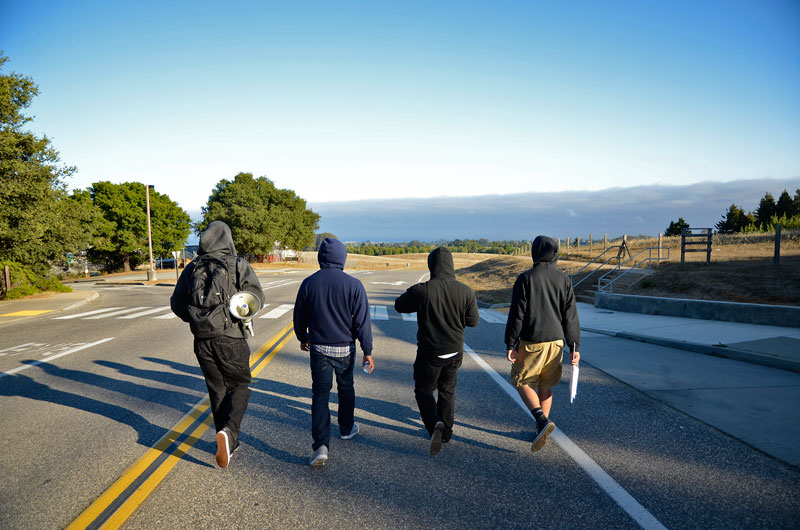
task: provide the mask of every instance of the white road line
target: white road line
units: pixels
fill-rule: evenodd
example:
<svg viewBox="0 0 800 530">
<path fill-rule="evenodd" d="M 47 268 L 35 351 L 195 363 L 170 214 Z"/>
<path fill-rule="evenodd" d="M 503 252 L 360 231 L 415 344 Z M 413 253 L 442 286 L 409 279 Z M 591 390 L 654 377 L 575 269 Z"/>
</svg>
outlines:
<svg viewBox="0 0 800 530">
<path fill-rule="evenodd" d="M 299 279 L 296 281 L 289 281 L 283 282 L 276 284 L 273 282 L 267 285 L 266 287 L 262 285 L 262 290 L 267 290 L 281 287 L 293 284 L 300 283 Z"/>
<path fill-rule="evenodd" d="M 496 323 L 504 324 L 506 323 L 506 319 L 504 315 L 488 309 L 479 309 L 479 314 L 482 319 L 489 323 Z"/>
<path fill-rule="evenodd" d="M 664 526 L 581 449 L 557 427 L 551 437 L 606 493 L 645 530 L 667 530 Z M 525 412 L 529 414 L 529 411 L 516 390 L 465 343 L 464 350 Z"/>
<path fill-rule="evenodd" d="M 154 313 L 159 312 L 170 309 L 170 306 L 163 306 L 151 309 L 150 309 L 137 313 L 129 315 L 117 318 L 119 319 L 132 319 Z"/>
<path fill-rule="evenodd" d="M 68 316 L 56 317 L 53 319 L 71 319 L 78 318 L 114 310 L 121 309 L 121 307 L 112 307 L 108 308 L 100 309 Z"/>
<path fill-rule="evenodd" d="M 151 306 L 143 306 L 139 307 L 128 308 L 124 309 L 110 313 L 103 314 L 86 318 L 86 320 L 97 319 L 101 319 L 133 312 L 140 310 L 147 309 Z"/>
<path fill-rule="evenodd" d="M 370 306 L 370 316 L 371 320 L 388 320 L 389 318 L 387 308 L 387 306 L 380 305 L 378 306 Z"/>
<path fill-rule="evenodd" d="M 113 340 L 113 337 L 104 339 L 88 344 L 84 344 L 60 353 L 37 361 L 31 362 L 19 367 L 0 373 L 0 378 L 17 373 L 31 367 L 48 362 L 50 361 L 87 348 L 112 340 Z"/>
<path fill-rule="evenodd" d="M 417 321 L 417 314 L 415 313 L 401 313 L 402 317 L 404 321 L 415 322 Z"/>
<path fill-rule="evenodd" d="M 175 314 L 171 312 L 166 314 L 155 317 L 152 319 L 166 319 L 177 318 L 177 314 L 176 316 Z"/>
<path fill-rule="evenodd" d="M 417 283 L 421 283 L 423 279 L 424 278 L 430 274 L 430 272 L 426 272 L 418 279 Z"/>
<path fill-rule="evenodd" d="M 277 307 L 269 312 L 258 318 L 267 319 L 276 319 L 283 315 L 294 308 L 294 304 L 282 304 Z"/>
</svg>

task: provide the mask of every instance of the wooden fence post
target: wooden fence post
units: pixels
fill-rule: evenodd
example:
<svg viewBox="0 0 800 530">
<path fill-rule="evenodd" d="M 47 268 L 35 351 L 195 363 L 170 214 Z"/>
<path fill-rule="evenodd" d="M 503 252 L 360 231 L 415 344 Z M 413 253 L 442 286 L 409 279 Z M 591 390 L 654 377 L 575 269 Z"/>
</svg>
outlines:
<svg viewBox="0 0 800 530">
<path fill-rule="evenodd" d="M 11 289 L 10 270 L 9 266 L 5 264 L 4 269 L 4 291 L 6 292 L 10 290 Z"/>
<path fill-rule="evenodd" d="M 592 235 L 590 232 L 589 237 L 589 249 L 590 259 L 593 252 L 593 242 Z"/>
<path fill-rule="evenodd" d="M 657 263 L 660 263 L 661 259 L 662 238 L 663 237 L 661 233 L 659 233 L 658 236 L 658 259 Z"/>
<path fill-rule="evenodd" d="M 775 240 L 774 253 L 774 257 L 773 261 L 774 265 L 780 265 L 780 254 L 781 232 L 782 228 L 780 224 L 776 224 L 775 229 Z"/>
<path fill-rule="evenodd" d="M 603 247 L 604 253 L 607 249 L 607 235 L 608 234 L 604 233 L 603 242 Z"/>
</svg>

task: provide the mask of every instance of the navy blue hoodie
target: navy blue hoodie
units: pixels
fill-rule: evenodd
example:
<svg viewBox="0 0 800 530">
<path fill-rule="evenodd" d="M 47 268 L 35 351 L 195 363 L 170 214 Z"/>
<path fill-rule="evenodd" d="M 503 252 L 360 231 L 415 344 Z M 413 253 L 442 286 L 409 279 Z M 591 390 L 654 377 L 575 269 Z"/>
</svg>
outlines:
<svg viewBox="0 0 800 530">
<path fill-rule="evenodd" d="M 335 239 L 326 238 L 322 241 L 318 254 L 320 269 L 302 282 L 297 295 L 293 314 L 295 335 L 300 342 L 308 342 L 312 344 L 343 346 L 352 344 L 357 338 L 365 355 L 372 355 L 372 335 L 368 300 L 362 282 L 343 272 L 347 254 L 344 244 Z"/>
</svg>

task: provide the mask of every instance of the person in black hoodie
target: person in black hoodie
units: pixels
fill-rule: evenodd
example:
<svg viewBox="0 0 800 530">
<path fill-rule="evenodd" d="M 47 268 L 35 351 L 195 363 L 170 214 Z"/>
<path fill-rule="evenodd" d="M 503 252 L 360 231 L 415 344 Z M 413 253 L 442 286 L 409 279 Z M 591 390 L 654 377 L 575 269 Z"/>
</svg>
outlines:
<svg viewBox="0 0 800 530">
<path fill-rule="evenodd" d="M 240 319 L 220 336 L 211 338 L 194 337 L 194 351 L 204 376 L 209 394 L 210 404 L 215 425 L 217 446 L 216 461 L 220 468 L 227 467 L 232 453 L 239 445 L 238 439 L 241 422 L 249 402 L 251 374 L 249 361 L 250 350 L 244 325 Z M 221 221 L 212 221 L 199 237 L 198 257 L 206 255 L 218 258 L 227 263 L 229 272 L 235 275 L 234 282 L 235 292 L 242 291 L 250 292 L 259 299 L 259 306 L 263 305 L 263 292 L 257 276 L 246 260 L 237 256 L 229 226 Z M 192 285 L 192 275 L 197 262 L 192 260 L 179 277 L 170 300 L 172 311 L 185 322 L 190 322 L 188 309 Z"/>
<path fill-rule="evenodd" d="M 552 402 L 552 387 L 560 382 L 564 340 L 571 348 L 571 364 L 577 365 L 579 361 L 580 330 L 575 298 L 570 278 L 556 267 L 559 245 L 551 238 L 539 235 L 535 239 L 532 246 L 533 267 L 518 276 L 513 287 L 511 304 L 505 331 L 505 339 L 508 360 L 513 363 L 510 379 L 535 419 L 537 429 L 532 445 L 532 451 L 541 450 L 556 425 L 548 418 Z"/>
<path fill-rule="evenodd" d="M 479 314 L 475 295 L 468 286 L 456 280 L 452 254 L 446 247 L 439 247 L 428 255 L 428 265 L 431 277 L 428 282 L 416 284 L 395 300 L 394 306 L 397 311 L 403 313 L 417 313 L 418 330 L 417 335 L 417 354 L 414 366 L 415 396 L 423 422 L 431 438 L 430 454 L 438 454 L 443 444 L 450 440 L 454 423 L 455 393 L 457 382 L 457 370 L 462 365 L 465 326 L 474 327 L 479 323 Z M 438 401 L 433 395 L 438 388 Z"/>
<path fill-rule="evenodd" d="M 343 271 L 348 253 L 343 243 L 333 238 L 325 238 L 321 243 L 318 255 L 320 269 L 301 283 L 296 299 L 293 316 L 295 334 L 303 351 L 309 351 L 312 380 L 312 421 L 313 453 L 309 465 L 318 468 L 323 466 L 328 458 L 330 439 L 330 423 L 329 398 L 332 385 L 332 374 L 336 375 L 339 405 L 338 418 L 341 439 L 352 439 L 359 431 L 359 427 L 354 421 L 355 392 L 353 382 L 353 373 L 355 361 L 355 339 L 359 340 L 363 353 L 363 363 L 371 374 L 374 368 L 372 356 L 372 334 L 368 300 L 363 284 Z"/>
</svg>

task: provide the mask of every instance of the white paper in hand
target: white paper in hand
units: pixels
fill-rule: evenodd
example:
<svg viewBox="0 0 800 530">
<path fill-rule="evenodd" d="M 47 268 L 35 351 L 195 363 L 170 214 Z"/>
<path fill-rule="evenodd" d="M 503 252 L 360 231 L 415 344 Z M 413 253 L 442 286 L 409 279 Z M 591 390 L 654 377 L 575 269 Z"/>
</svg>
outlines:
<svg viewBox="0 0 800 530">
<path fill-rule="evenodd" d="M 570 380 L 570 403 L 573 403 L 577 392 L 577 388 L 579 375 L 579 365 L 572 365 L 572 368 Z"/>
</svg>

